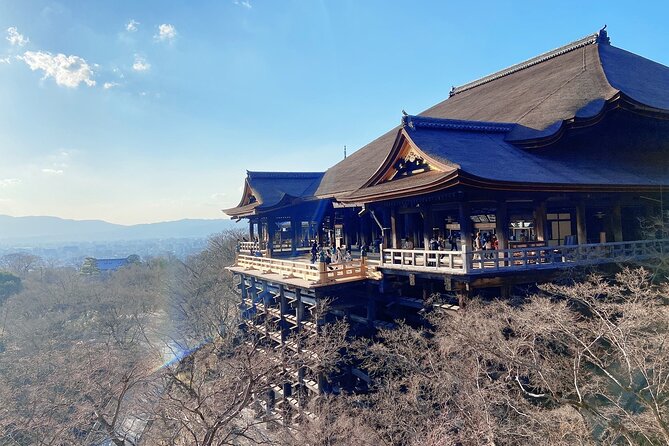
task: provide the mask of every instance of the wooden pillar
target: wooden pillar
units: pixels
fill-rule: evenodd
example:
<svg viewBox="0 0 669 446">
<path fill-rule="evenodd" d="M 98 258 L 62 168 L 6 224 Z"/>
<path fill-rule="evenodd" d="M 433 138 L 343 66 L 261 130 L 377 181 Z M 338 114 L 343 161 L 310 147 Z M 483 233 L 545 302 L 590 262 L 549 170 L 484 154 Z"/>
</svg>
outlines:
<svg viewBox="0 0 669 446">
<path fill-rule="evenodd" d="M 418 249 L 420 246 L 420 230 L 421 222 L 419 222 L 420 218 L 420 213 L 409 213 L 405 219 L 405 223 L 409 227 L 405 226 L 405 231 L 407 234 L 407 238 L 411 233 L 411 241 L 414 247 L 414 249 Z"/>
<path fill-rule="evenodd" d="M 368 297 L 367 306 L 367 313 L 366 315 L 367 323 L 371 328 L 373 325 L 375 319 L 376 321 L 376 300 L 371 296 Z"/>
<path fill-rule="evenodd" d="M 301 222 L 299 218 L 293 215 L 290 222 L 291 228 L 291 255 L 296 256 L 297 254 L 297 248 L 299 244 L 300 232 L 301 226 Z"/>
<path fill-rule="evenodd" d="M 473 242 L 472 233 L 473 227 L 471 219 L 471 208 L 470 204 L 462 201 L 459 205 L 459 213 L 460 235 L 463 246 L 467 247 L 469 251 L 471 251 Z"/>
<path fill-rule="evenodd" d="M 255 307 L 256 302 L 258 294 L 258 291 L 256 287 L 256 281 L 255 277 L 251 276 L 250 275 L 249 282 L 250 280 L 249 288 L 251 300 L 251 307 Z"/>
<path fill-rule="evenodd" d="M 246 300 L 248 297 L 248 289 L 246 285 L 246 279 L 244 275 L 240 275 L 240 287 L 241 297 L 242 309 L 246 309 Z"/>
<path fill-rule="evenodd" d="M 399 216 L 398 212 L 396 207 L 391 208 L 390 216 L 391 238 L 392 249 L 400 249 L 400 238 L 398 233 L 399 229 L 399 219 L 403 216 Z"/>
<path fill-rule="evenodd" d="M 496 218 L 496 228 L 495 230 L 500 250 L 508 249 L 508 234 L 509 230 L 508 209 L 508 204 L 504 201 L 500 201 L 497 203 Z"/>
<path fill-rule="evenodd" d="M 429 242 L 432 237 L 433 227 L 433 215 L 431 206 L 428 205 L 423 207 L 423 234 L 424 250 L 430 250 Z"/>
<path fill-rule="evenodd" d="M 613 234 L 614 242 L 623 242 L 622 219 L 622 209 L 621 204 L 618 200 L 614 205 L 612 209 L 611 216 L 611 227 Z"/>
<path fill-rule="evenodd" d="M 297 303 L 296 312 L 297 325 L 296 330 L 299 331 L 304 317 L 304 303 L 302 300 L 301 291 L 298 287 L 295 289 L 296 305 Z"/>
<path fill-rule="evenodd" d="M 362 216 L 358 218 L 359 224 L 360 235 L 359 236 L 359 242 L 360 246 L 365 244 L 369 246 L 372 240 L 371 236 L 370 225 L 370 220 L 371 218 L 368 212 Z"/>
<path fill-rule="evenodd" d="M 459 205 L 459 213 L 460 235 L 462 245 L 461 249 L 463 253 L 463 272 L 467 273 L 471 268 L 471 263 L 469 258 L 469 254 L 472 250 L 472 222 L 470 217 L 471 215 L 471 205 L 467 202 L 461 202 Z"/>
<path fill-rule="evenodd" d="M 460 310 L 464 310 L 468 302 L 471 298 L 471 293 L 470 288 L 468 283 L 458 282 L 456 284 L 456 294 L 458 301 L 458 305 L 460 308 Z"/>
<path fill-rule="evenodd" d="M 578 244 L 586 244 L 587 242 L 586 220 L 585 209 L 585 205 L 583 201 L 579 201 L 576 205 L 576 218 L 577 234 L 577 238 Z"/>
<path fill-rule="evenodd" d="M 254 227 L 255 223 L 254 223 L 253 219 L 249 219 L 249 235 L 250 239 L 249 239 L 251 242 L 254 241 L 254 235 L 255 237 L 254 231 Z"/>
<path fill-rule="evenodd" d="M 286 339 L 289 335 L 289 331 L 286 325 L 284 316 L 288 311 L 288 303 L 285 294 L 284 284 L 279 284 L 278 286 L 280 306 L 280 319 L 281 333 L 281 337 L 282 345 Z"/>
<path fill-rule="evenodd" d="M 267 256 L 272 258 L 273 254 L 273 245 L 275 234 L 276 225 L 275 224 L 275 217 L 267 217 Z"/>
<path fill-rule="evenodd" d="M 540 202 L 535 202 L 534 211 L 535 233 L 536 241 L 547 241 L 547 224 L 546 201 L 538 201 Z"/>
</svg>

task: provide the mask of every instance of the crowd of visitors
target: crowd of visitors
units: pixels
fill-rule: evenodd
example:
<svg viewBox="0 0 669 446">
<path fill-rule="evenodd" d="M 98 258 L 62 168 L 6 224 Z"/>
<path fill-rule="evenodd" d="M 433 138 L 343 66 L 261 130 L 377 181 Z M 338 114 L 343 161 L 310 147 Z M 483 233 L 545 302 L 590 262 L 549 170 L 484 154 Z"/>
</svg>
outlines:
<svg viewBox="0 0 669 446">
<path fill-rule="evenodd" d="M 350 248 L 339 246 L 340 247 L 330 246 L 323 247 L 315 239 L 311 247 L 311 263 L 313 264 L 322 259 L 327 264 L 336 264 L 348 262 L 352 260 Z"/>
</svg>

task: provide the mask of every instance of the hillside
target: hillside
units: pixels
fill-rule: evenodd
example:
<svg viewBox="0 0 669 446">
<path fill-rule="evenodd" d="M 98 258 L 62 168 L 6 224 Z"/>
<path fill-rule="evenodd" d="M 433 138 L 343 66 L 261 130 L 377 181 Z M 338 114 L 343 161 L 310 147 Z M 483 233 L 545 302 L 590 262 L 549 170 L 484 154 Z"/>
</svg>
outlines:
<svg viewBox="0 0 669 446">
<path fill-rule="evenodd" d="M 147 224 L 129 225 L 120 225 L 98 220 L 75 220 L 44 216 L 14 217 L 0 214 L 0 243 L 37 243 L 136 240 L 176 238 L 200 238 L 229 229 L 242 228 L 242 225 L 227 219 L 187 219 Z"/>
</svg>

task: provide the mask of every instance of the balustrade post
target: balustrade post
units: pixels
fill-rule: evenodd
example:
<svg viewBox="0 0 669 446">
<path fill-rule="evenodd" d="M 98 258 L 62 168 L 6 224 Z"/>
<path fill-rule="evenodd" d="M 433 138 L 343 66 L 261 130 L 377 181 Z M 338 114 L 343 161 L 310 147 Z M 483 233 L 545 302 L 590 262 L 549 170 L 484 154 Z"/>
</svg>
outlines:
<svg viewBox="0 0 669 446">
<path fill-rule="evenodd" d="M 465 273 L 469 273 L 469 272 L 472 268 L 470 256 L 470 247 L 467 243 L 463 243 L 462 246 L 462 264 L 463 272 Z"/>
<path fill-rule="evenodd" d="M 360 265 L 360 273 L 362 277 L 366 276 L 367 272 L 367 265 L 366 261 L 367 257 L 367 253 L 363 250 L 361 254 Z"/>
<path fill-rule="evenodd" d="M 325 261 L 325 255 L 324 251 L 321 251 L 320 256 L 318 267 L 318 271 L 319 275 L 318 283 L 323 284 L 328 282 L 327 271 L 327 265 Z"/>
</svg>

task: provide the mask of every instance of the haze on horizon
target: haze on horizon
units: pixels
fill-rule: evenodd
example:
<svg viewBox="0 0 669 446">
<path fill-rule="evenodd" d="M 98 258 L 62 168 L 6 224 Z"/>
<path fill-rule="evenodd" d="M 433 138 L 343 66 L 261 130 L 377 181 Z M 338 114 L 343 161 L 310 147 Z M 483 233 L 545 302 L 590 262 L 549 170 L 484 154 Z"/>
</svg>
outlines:
<svg viewBox="0 0 669 446">
<path fill-rule="evenodd" d="M 411 4 L 398 1 L 290 1 L 230 0 L 180 4 L 154 0 L 143 2 L 7 1 L 0 3 L 0 194 L 0 215 L 49 215 L 72 219 L 99 219 L 122 225 L 194 218 L 224 218 L 221 209 L 237 205 L 246 169 L 323 171 L 342 158 L 344 144 L 351 153 L 398 123 L 403 109 L 415 114 L 446 98 L 452 86 L 462 84 L 594 32 L 607 23 L 612 44 L 669 65 L 669 31 L 665 25 L 669 4 L 660 1 L 637 4 L 619 1 L 602 4 L 571 1 L 540 5 L 526 0 L 507 4 L 483 0 L 474 8 L 467 4 L 436 1 Z"/>
</svg>

